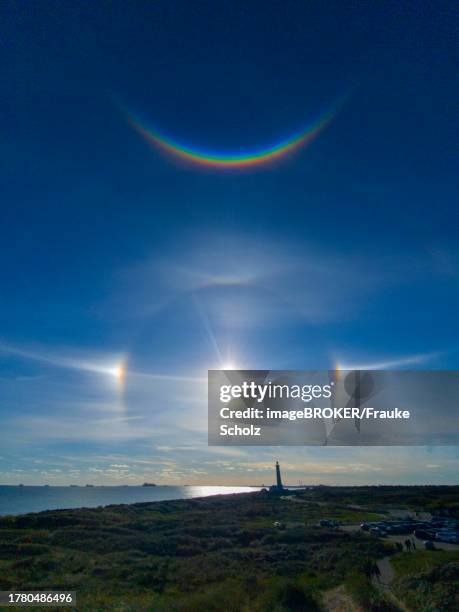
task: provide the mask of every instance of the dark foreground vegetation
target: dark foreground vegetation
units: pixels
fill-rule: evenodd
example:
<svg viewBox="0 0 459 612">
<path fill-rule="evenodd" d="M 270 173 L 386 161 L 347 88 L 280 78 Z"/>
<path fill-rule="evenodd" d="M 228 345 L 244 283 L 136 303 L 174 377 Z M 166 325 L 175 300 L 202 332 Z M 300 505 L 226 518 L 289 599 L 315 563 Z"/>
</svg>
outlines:
<svg viewBox="0 0 459 612">
<path fill-rule="evenodd" d="M 459 550 L 399 552 L 392 542 L 375 537 L 361 531 L 346 531 L 335 526 L 321 527 L 317 522 L 326 518 L 342 525 L 380 519 L 395 507 L 459 517 L 459 487 L 418 487 L 338 488 L 319 487 L 288 497 L 256 493 L 198 499 L 112 506 L 106 508 L 52 511 L 0 519 L 0 590 L 77 590 L 77 609 L 84 611 L 229 611 L 240 612 L 339 610 L 340 596 L 355 610 L 397 611 L 397 600 L 407 609 L 422 612 L 458 609 Z M 370 572 L 377 560 L 389 556 L 397 575 L 389 594 L 378 588 Z"/>
</svg>

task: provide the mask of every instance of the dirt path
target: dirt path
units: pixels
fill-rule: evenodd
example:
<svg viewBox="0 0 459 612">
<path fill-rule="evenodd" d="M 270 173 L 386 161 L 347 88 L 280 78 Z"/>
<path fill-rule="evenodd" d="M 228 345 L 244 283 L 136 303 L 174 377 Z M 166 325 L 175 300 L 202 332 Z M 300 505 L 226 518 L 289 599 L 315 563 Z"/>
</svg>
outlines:
<svg viewBox="0 0 459 612">
<path fill-rule="evenodd" d="M 384 595 L 385 599 L 403 612 L 410 612 L 406 605 L 392 592 L 391 585 L 395 578 L 395 572 L 391 564 L 390 557 L 385 557 L 377 561 L 377 563 L 380 573 L 379 577 L 373 576 L 372 583 L 377 590 Z M 362 608 L 357 605 L 346 591 L 345 586 L 342 585 L 325 592 L 322 602 L 323 607 L 326 612 L 363 612 Z"/>
<path fill-rule="evenodd" d="M 383 593 L 387 599 L 391 602 L 398 608 L 404 612 L 409 612 L 408 608 L 405 605 L 393 592 L 391 588 L 391 584 L 395 578 L 395 572 L 393 568 L 389 557 L 384 557 L 376 562 L 380 572 L 380 577 L 372 577 L 372 582 L 376 589 Z"/>
<path fill-rule="evenodd" d="M 361 608 L 357 606 L 345 589 L 344 585 L 340 586 L 325 592 L 322 602 L 323 608 L 326 612 L 363 612 Z"/>
<path fill-rule="evenodd" d="M 379 579 L 375 579 L 375 581 L 381 589 L 385 588 L 389 588 L 395 577 L 395 573 L 390 561 L 390 557 L 385 557 L 377 561 L 377 563 L 380 573 Z"/>
</svg>

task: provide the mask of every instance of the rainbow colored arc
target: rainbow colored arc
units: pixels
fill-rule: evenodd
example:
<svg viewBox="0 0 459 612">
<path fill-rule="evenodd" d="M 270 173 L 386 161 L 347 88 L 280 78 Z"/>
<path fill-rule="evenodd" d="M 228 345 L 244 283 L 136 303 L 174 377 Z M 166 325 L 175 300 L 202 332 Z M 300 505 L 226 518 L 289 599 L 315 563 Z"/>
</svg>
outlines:
<svg viewBox="0 0 459 612">
<path fill-rule="evenodd" d="M 197 147 L 188 146 L 162 134 L 157 130 L 148 126 L 131 112 L 124 109 L 128 122 L 148 143 L 174 157 L 180 160 L 200 166 L 224 169 L 240 169 L 265 165 L 280 159 L 291 153 L 305 147 L 316 138 L 321 131 L 332 121 L 341 105 L 341 101 L 316 118 L 300 131 L 271 145 L 240 153 L 221 153 L 203 150 Z"/>
</svg>

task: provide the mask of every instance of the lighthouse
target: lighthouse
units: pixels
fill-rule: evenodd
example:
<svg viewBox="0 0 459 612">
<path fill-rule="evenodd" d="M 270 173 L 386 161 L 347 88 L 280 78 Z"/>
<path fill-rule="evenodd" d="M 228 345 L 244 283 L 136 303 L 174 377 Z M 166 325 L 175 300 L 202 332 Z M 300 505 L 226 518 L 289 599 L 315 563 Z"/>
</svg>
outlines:
<svg viewBox="0 0 459 612">
<path fill-rule="evenodd" d="M 278 495 L 280 494 L 285 495 L 289 495 L 290 493 L 289 489 L 284 489 L 281 478 L 280 467 L 279 463 L 277 460 L 275 465 L 276 473 L 276 483 L 270 486 L 268 491 L 270 495 Z"/>
<path fill-rule="evenodd" d="M 280 467 L 279 463 L 280 462 L 276 461 L 276 477 L 277 489 L 278 491 L 282 491 L 283 490 L 283 486 L 281 478 Z"/>
</svg>

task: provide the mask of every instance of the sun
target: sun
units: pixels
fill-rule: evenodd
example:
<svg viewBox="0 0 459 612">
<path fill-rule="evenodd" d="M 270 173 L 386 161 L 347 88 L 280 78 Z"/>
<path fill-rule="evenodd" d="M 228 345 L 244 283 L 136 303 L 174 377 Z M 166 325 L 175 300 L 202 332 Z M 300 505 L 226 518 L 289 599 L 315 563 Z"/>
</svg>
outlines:
<svg viewBox="0 0 459 612">
<path fill-rule="evenodd" d="M 240 368 L 233 362 L 226 362 L 228 363 L 224 363 L 221 368 L 223 370 L 239 370 Z"/>
</svg>

